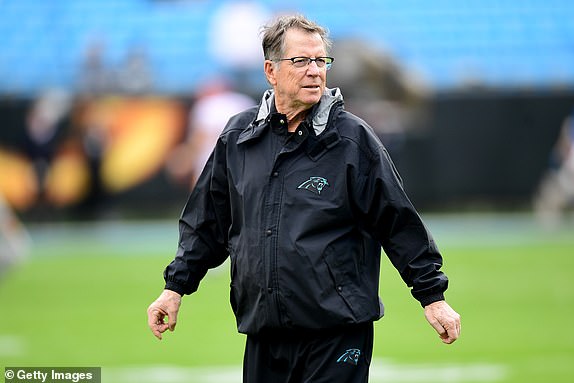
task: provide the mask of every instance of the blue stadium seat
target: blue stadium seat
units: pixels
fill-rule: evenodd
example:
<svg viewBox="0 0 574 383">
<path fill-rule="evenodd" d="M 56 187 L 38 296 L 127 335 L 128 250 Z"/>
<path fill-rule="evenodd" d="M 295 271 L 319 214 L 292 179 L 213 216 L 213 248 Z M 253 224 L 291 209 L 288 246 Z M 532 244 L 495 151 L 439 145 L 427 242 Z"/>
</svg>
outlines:
<svg viewBox="0 0 574 383">
<path fill-rule="evenodd" d="M 521 81 L 534 82 L 541 87 L 559 81 L 574 86 L 574 56 L 571 43 L 574 39 L 574 2 L 567 0 L 504 2 L 493 0 L 436 0 L 429 4 L 412 0 L 356 1 L 351 8 L 345 0 L 333 0 L 327 3 L 298 0 L 284 1 L 263 2 L 276 11 L 295 9 L 328 26 L 334 39 L 350 36 L 365 38 L 375 46 L 387 49 L 406 65 L 421 70 L 437 90 L 459 86 L 467 75 L 498 87 L 517 86 Z M 207 30 L 210 17 L 222 1 L 159 2 L 136 0 L 68 0 L 48 1 L 26 0 L 2 0 L 0 4 L 0 41 L 3 51 L 0 61 L 0 93 L 7 89 L 18 89 L 21 93 L 32 92 L 45 85 L 45 79 L 69 88 L 88 43 L 99 36 L 105 41 L 107 60 L 112 64 L 118 64 L 132 45 L 139 44 L 145 47 L 157 76 L 158 90 L 170 92 L 189 91 L 203 77 L 217 69 L 207 47 Z"/>
</svg>

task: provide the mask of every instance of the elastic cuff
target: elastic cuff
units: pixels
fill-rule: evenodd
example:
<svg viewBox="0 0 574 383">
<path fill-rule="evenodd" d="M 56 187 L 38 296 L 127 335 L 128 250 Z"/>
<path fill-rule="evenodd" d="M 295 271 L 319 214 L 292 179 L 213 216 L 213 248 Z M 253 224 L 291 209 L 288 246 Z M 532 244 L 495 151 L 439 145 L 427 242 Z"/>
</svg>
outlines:
<svg viewBox="0 0 574 383">
<path fill-rule="evenodd" d="M 443 293 L 439 293 L 437 294 L 431 295 L 424 297 L 420 298 L 419 301 L 421 305 L 423 308 L 428 305 L 435 302 L 443 300 L 445 300 L 444 294 Z"/>
<path fill-rule="evenodd" d="M 174 291 L 182 296 L 186 294 L 187 294 L 185 288 L 179 284 L 175 283 L 176 282 L 167 281 L 164 288 L 168 290 Z"/>
</svg>

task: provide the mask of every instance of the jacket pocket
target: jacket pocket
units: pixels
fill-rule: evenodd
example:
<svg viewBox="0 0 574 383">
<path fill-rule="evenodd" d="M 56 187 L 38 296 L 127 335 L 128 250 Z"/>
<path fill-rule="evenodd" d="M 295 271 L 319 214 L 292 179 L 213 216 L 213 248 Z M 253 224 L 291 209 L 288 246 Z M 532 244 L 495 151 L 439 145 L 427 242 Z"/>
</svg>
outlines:
<svg viewBox="0 0 574 383">
<path fill-rule="evenodd" d="M 231 306 L 236 317 L 240 332 L 247 332 L 259 327 L 266 319 L 263 314 L 264 304 L 264 291 L 261 286 L 262 280 L 261 276 L 262 274 L 260 266 L 257 262 L 252 262 L 255 257 L 247 257 L 242 250 L 230 249 L 231 269 L 230 296 Z"/>
<path fill-rule="evenodd" d="M 345 249 L 335 250 L 331 245 L 325 250 L 324 261 L 326 264 L 333 282 L 333 287 L 344 302 L 352 314 L 354 321 L 358 322 L 362 322 L 373 319 L 378 316 L 379 307 L 378 302 L 378 297 L 376 297 L 376 308 L 372 307 L 370 296 L 370 292 L 361 282 L 362 277 L 360 261 L 364 254 L 354 254 L 352 249 Z"/>
</svg>

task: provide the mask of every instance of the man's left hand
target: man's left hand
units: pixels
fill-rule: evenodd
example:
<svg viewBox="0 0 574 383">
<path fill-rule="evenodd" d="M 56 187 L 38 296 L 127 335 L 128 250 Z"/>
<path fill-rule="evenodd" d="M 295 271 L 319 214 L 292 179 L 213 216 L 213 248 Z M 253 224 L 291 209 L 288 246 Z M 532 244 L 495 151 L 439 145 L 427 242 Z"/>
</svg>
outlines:
<svg viewBox="0 0 574 383">
<path fill-rule="evenodd" d="M 457 340 L 460 335 L 461 329 L 461 324 L 460 315 L 456 312 L 443 300 L 442 301 L 438 301 L 425 306 L 424 311 L 426 319 L 437 332 L 444 343 L 450 344 Z"/>
</svg>

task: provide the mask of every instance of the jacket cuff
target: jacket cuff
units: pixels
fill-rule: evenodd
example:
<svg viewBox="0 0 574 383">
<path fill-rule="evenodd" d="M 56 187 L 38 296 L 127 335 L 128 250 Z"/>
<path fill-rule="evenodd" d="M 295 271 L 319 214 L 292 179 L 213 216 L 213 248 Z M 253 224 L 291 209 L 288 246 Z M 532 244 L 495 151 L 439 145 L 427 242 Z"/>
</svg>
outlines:
<svg viewBox="0 0 574 383">
<path fill-rule="evenodd" d="M 428 305 L 435 302 L 443 300 L 445 300 L 444 294 L 442 293 L 438 293 L 432 295 L 426 296 L 419 299 L 420 304 L 423 308 Z"/>
<path fill-rule="evenodd" d="M 171 281 L 167 281 L 164 288 L 168 290 L 174 291 L 182 296 L 187 294 L 186 289 L 181 285 L 177 283 Z"/>
</svg>

